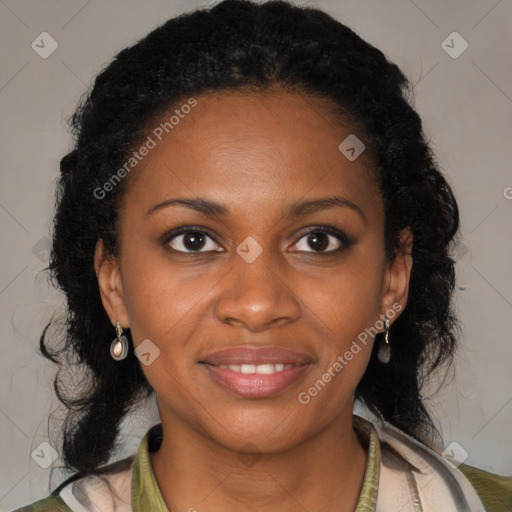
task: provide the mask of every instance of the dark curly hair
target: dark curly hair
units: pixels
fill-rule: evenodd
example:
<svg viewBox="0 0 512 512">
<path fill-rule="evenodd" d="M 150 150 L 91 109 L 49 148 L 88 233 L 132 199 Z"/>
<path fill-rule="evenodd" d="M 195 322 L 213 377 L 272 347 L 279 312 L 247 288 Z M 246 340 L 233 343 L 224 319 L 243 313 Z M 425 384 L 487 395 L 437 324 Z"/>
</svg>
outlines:
<svg viewBox="0 0 512 512">
<path fill-rule="evenodd" d="M 93 192 L 109 180 L 148 134 L 148 126 L 184 98 L 200 94 L 231 90 L 268 91 L 275 86 L 329 100 L 333 116 L 356 127 L 373 162 L 373 175 L 379 185 L 384 204 L 386 253 L 392 258 L 400 247 L 399 232 L 409 226 L 413 235 L 413 261 L 407 306 L 391 327 L 392 353 L 389 365 L 378 363 L 375 346 L 365 373 L 355 392 L 373 413 L 425 443 L 436 430 L 420 392 L 427 377 L 454 357 L 459 322 L 453 311 L 452 296 L 455 284 L 455 263 L 450 251 L 459 227 L 459 213 L 454 195 L 439 167 L 423 131 L 421 119 L 409 102 L 412 86 L 396 64 L 346 26 L 318 9 L 294 6 L 285 1 L 273 0 L 259 5 L 248 0 L 225 0 L 208 9 L 198 10 L 170 19 L 132 46 L 121 51 L 96 78 L 91 91 L 83 97 L 70 122 L 75 148 L 61 159 L 49 270 L 53 284 L 63 291 L 67 300 L 66 332 L 60 348 L 45 342 L 50 321 L 40 337 L 41 352 L 60 366 L 54 385 L 57 395 L 69 410 L 62 431 L 62 457 L 66 468 L 81 475 L 99 473 L 115 452 L 121 421 L 140 399 L 149 397 L 153 392 L 136 357 L 131 356 L 120 362 L 112 361 L 108 349 L 115 332 L 102 304 L 93 263 L 96 241 L 101 238 L 110 254 L 118 256 L 117 213 L 128 179 L 124 179 L 100 201 Z M 65 370 L 75 379 L 63 378 Z"/>
</svg>

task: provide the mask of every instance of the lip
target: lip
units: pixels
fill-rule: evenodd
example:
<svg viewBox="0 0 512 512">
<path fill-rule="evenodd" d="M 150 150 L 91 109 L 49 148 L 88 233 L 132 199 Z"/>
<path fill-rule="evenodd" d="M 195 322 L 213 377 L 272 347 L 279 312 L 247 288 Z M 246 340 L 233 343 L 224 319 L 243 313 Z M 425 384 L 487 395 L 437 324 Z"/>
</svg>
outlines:
<svg viewBox="0 0 512 512">
<path fill-rule="evenodd" d="M 217 351 L 207 355 L 200 363 L 206 368 L 210 377 L 217 383 L 239 396 L 247 398 L 264 398 L 272 396 L 295 384 L 314 361 L 309 355 L 280 347 L 274 346 L 256 347 L 244 347 L 236 347 Z M 258 365 L 264 363 L 293 365 L 292 367 L 272 374 L 243 374 L 224 367 L 220 369 L 219 365 L 234 365 L 249 364 Z"/>
<path fill-rule="evenodd" d="M 248 346 L 238 346 L 217 351 L 209 354 L 199 362 L 207 363 L 216 366 L 223 364 L 260 364 L 269 363 L 276 364 L 278 363 L 303 365 L 311 363 L 314 360 L 307 354 L 277 346 L 252 347 Z"/>
<path fill-rule="evenodd" d="M 305 364 L 297 365 L 273 374 L 243 374 L 232 370 L 228 368 L 221 368 L 204 362 L 203 366 L 207 369 L 209 374 L 214 380 L 230 390 L 237 395 L 248 398 L 266 398 L 274 395 L 297 382 L 303 373 L 309 368 L 310 364 Z"/>
</svg>

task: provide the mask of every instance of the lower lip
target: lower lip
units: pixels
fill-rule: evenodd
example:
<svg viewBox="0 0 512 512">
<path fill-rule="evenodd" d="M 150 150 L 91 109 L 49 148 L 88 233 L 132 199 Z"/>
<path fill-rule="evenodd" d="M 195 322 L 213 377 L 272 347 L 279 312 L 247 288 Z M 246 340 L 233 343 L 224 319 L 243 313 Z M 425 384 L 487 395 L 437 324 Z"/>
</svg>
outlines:
<svg viewBox="0 0 512 512">
<path fill-rule="evenodd" d="M 211 377 L 238 395 L 249 398 L 260 398 L 269 397 L 278 393 L 298 381 L 302 374 L 309 368 L 310 364 L 305 364 L 277 372 L 273 374 L 244 374 L 230 370 L 229 368 L 222 368 L 209 364 L 203 364 L 207 369 Z"/>
</svg>

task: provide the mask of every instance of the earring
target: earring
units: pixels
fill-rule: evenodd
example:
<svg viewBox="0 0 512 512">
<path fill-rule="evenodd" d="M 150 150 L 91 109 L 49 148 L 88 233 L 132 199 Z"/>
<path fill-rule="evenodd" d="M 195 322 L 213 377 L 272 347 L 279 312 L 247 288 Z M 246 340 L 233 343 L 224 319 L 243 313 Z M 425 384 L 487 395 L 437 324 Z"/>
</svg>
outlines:
<svg viewBox="0 0 512 512">
<path fill-rule="evenodd" d="M 126 335 L 123 334 L 123 331 L 118 320 L 115 327 L 117 336 L 112 341 L 110 348 L 110 353 L 112 358 L 117 361 L 123 360 L 127 357 L 129 344 Z"/>
<path fill-rule="evenodd" d="M 377 356 L 380 362 L 386 364 L 389 362 L 391 354 L 391 350 L 388 337 L 389 333 L 390 323 L 389 319 L 386 316 L 384 321 L 386 330 L 385 333 L 385 337 L 384 341 L 381 341 L 380 344 Z"/>
</svg>

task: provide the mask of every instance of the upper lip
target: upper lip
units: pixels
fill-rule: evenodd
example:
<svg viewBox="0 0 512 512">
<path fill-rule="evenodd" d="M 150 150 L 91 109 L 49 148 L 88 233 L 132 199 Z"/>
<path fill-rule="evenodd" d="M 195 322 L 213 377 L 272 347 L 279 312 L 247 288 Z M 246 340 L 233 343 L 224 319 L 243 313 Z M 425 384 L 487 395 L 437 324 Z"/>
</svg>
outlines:
<svg viewBox="0 0 512 512">
<path fill-rule="evenodd" d="M 276 346 L 253 347 L 245 346 L 228 348 L 213 352 L 204 357 L 200 362 L 213 365 L 248 364 L 255 364 L 255 365 L 267 363 L 274 364 L 308 364 L 312 362 L 312 358 L 307 354 Z"/>
</svg>

